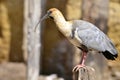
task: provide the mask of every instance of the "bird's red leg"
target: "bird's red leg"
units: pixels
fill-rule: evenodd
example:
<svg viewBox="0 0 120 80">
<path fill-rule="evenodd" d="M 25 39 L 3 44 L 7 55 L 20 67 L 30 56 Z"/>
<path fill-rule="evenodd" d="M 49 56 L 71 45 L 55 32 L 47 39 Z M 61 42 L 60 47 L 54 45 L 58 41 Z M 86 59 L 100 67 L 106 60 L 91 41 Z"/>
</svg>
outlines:
<svg viewBox="0 0 120 80">
<path fill-rule="evenodd" d="M 87 53 L 83 51 L 82 53 L 82 57 L 80 63 L 81 64 L 76 65 L 73 69 L 72 71 L 75 72 L 79 70 L 80 68 L 85 66 L 85 63 L 84 65 L 87 55 Z"/>
</svg>

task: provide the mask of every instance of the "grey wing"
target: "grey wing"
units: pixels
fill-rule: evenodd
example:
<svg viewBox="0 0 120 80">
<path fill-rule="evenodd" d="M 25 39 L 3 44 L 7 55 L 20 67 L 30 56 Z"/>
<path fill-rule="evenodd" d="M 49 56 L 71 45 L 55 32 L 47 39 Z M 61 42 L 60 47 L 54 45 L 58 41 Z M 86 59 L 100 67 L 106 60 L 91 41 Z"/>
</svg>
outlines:
<svg viewBox="0 0 120 80">
<path fill-rule="evenodd" d="M 79 30 L 78 28 L 77 32 L 79 37 L 82 41 L 82 44 L 86 46 L 87 48 L 91 48 L 99 51 L 105 51 L 105 46 L 103 45 L 107 45 L 105 43 L 105 39 L 104 41 L 103 36 L 101 36 L 99 31 L 97 30 L 95 30 L 91 28 L 83 30 Z"/>
<path fill-rule="evenodd" d="M 88 48 L 103 52 L 107 50 L 108 51 L 112 54 L 114 55 L 118 53 L 117 52 L 114 45 L 113 44 L 109 38 L 101 31 L 96 27 L 93 25 L 89 23 L 88 22 L 87 29 L 85 26 L 87 25 L 82 26 L 84 25 L 79 26 L 81 25 L 78 26 L 80 27 L 76 27 L 78 37 L 82 40 L 82 44 L 86 46 Z M 85 27 L 86 28 L 80 28 L 81 26 Z"/>
</svg>

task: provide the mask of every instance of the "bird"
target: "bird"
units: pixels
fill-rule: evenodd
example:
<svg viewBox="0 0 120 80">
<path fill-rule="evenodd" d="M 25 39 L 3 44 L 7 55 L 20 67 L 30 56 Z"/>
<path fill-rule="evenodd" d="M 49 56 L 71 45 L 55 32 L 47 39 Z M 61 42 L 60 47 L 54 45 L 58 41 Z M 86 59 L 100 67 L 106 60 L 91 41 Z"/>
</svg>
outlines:
<svg viewBox="0 0 120 80">
<path fill-rule="evenodd" d="M 34 31 L 35 30 L 36 31 L 38 24 L 45 19 L 50 18 L 54 21 L 57 26 L 56 26 L 58 29 L 70 42 L 71 43 L 76 47 L 82 51 L 82 54 L 80 63 L 74 67 L 72 71 L 75 72 L 79 70 L 80 68 L 85 66 L 85 61 L 87 57 L 88 52 L 92 50 L 99 52 L 97 53 L 102 53 L 106 59 L 107 58 L 109 60 L 114 60 L 118 57 L 118 53 L 115 47 L 115 46 L 107 35 L 105 34 L 98 28 L 93 24 L 89 22 L 82 20 L 76 20 L 66 21 L 66 20 L 61 12 L 61 11 L 56 8 L 50 8 L 45 15 L 46 16 L 43 16 L 35 27 Z"/>
</svg>

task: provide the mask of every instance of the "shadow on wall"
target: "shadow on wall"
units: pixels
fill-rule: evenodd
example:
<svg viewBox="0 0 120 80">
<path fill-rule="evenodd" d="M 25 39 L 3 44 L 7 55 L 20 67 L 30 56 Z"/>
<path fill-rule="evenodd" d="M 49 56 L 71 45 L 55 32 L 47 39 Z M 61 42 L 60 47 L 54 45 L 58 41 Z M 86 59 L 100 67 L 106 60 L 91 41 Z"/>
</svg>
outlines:
<svg viewBox="0 0 120 80">
<path fill-rule="evenodd" d="M 22 62 L 23 60 L 23 53 L 22 48 L 23 34 L 23 1 L 25 0 L 6 0 L 6 6 L 7 4 L 9 18 L 10 24 L 11 36 L 10 49 L 9 60 L 15 62 Z"/>
</svg>

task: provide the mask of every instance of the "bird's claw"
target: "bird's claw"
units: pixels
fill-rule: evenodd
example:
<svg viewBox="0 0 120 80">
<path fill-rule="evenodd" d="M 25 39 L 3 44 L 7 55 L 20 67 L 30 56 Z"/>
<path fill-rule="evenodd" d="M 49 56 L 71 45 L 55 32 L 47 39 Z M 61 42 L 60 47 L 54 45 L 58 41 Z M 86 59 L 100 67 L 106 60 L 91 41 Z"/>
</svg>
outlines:
<svg viewBox="0 0 120 80">
<path fill-rule="evenodd" d="M 73 68 L 72 72 L 77 72 L 80 68 L 84 68 L 86 66 L 84 65 L 77 65 Z"/>
</svg>

